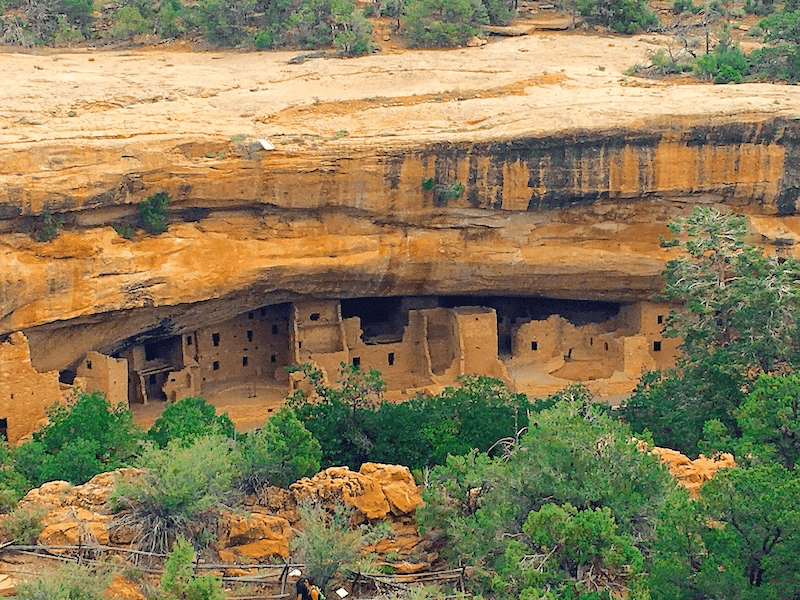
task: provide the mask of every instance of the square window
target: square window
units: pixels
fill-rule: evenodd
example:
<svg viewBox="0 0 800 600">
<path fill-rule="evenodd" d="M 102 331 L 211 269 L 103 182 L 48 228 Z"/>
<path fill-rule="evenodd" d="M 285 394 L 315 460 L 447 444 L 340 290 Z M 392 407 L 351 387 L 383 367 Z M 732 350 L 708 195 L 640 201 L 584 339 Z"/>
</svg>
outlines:
<svg viewBox="0 0 800 600">
<path fill-rule="evenodd" d="M 215 371 L 220 369 L 220 366 L 218 361 L 214 361 L 212 365 L 212 369 L 215 370 Z"/>
<path fill-rule="evenodd" d="M 661 351 L 661 341 L 654 341 L 653 344 L 653 351 L 657 352 Z"/>
<path fill-rule="evenodd" d="M 275 355 L 271 355 L 271 359 L 270 359 L 273 364 L 277 362 L 277 356 Z"/>
<path fill-rule="evenodd" d="M 310 320 L 313 321 L 318 321 L 320 318 L 320 313 L 312 313 L 310 316 Z"/>
<path fill-rule="evenodd" d="M 360 366 L 361 362 L 360 357 L 353 357 L 352 362 L 353 366 L 358 367 Z"/>
<path fill-rule="evenodd" d="M 212 340 L 213 346 L 217 347 L 218 346 L 220 345 L 220 334 L 218 333 L 212 333 Z"/>
</svg>

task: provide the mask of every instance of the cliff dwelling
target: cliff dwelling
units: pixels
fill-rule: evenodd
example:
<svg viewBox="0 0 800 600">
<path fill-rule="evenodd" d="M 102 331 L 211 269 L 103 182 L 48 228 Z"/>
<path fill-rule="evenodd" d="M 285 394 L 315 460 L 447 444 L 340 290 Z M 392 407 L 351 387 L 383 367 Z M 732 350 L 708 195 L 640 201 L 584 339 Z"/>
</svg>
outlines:
<svg viewBox="0 0 800 600">
<path fill-rule="evenodd" d="M 90 350 L 75 365 L 60 372 L 40 374 L 31 365 L 24 336 L 17 334 L 0 347 L 7 364 L 17 352 L 29 365 L 25 373 L 5 384 L 11 401 L 24 397 L 37 418 L 16 414 L 13 405 L 0 406 L 7 437 L 14 441 L 29 432 L 25 423 L 37 423 L 43 410 L 73 386 L 104 391 L 111 404 L 126 403 L 139 415 L 156 414 L 166 403 L 201 394 L 222 408 L 238 398 L 249 398 L 250 420 L 264 419 L 301 383 L 286 367 L 307 362 L 320 369 L 328 382 L 336 381 L 342 363 L 380 371 L 387 385 L 386 398 L 398 402 L 421 392 L 433 393 L 456 383 L 458 375 L 479 374 L 501 379 L 514 390 L 537 396 L 549 395 L 573 381 L 581 381 L 602 399 L 614 403 L 632 391 L 644 370 L 673 366 L 678 353 L 676 340 L 661 336 L 669 306 L 645 302 L 627 303 L 564 300 L 529 297 L 444 296 L 395 296 L 333 300 L 308 300 L 260 307 L 220 322 L 168 336 L 140 341 L 138 337 L 123 342 L 111 356 Z"/>
<path fill-rule="evenodd" d="M 103 390 L 111 403 L 126 402 L 146 421 L 168 402 L 199 393 L 233 414 L 239 428 L 257 425 L 298 383 L 285 366 L 311 361 L 333 381 L 342 362 L 382 372 L 392 401 L 453 384 L 462 373 L 495 376 L 519 392 L 545 396 L 573 381 L 583 381 L 601 400 L 614 403 L 632 391 L 643 371 L 673 365 L 678 341 L 661 335 L 670 308 L 656 303 L 665 265 L 678 250 L 661 246 L 668 220 L 687 215 L 696 203 L 747 216 L 755 241 L 771 252 L 797 255 L 800 164 L 799 88 L 752 83 L 738 86 L 638 84 L 625 70 L 660 45 L 645 37 L 582 37 L 580 57 L 567 37 L 534 35 L 504 40 L 477 48 L 289 64 L 284 53 L 170 53 L 163 50 L 4 55 L 4 113 L 0 118 L 0 429 L 13 443 L 34 431 L 50 405 L 76 386 Z M 157 193 L 170 198 L 163 233 L 143 229 L 139 207 Z M 443 199 L 441 189 L 461 190 Z"/>
</svg>

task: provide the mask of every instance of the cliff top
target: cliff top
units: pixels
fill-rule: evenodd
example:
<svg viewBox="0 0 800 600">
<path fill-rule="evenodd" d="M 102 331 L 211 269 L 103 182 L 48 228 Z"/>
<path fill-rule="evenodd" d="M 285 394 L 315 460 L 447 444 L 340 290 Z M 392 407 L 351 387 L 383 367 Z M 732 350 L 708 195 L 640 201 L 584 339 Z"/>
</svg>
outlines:
<svg viewBox="0 0 800 600">
<path fill-rule="evenodd" d="M 715 119 L 748 119 L 793 114 L 800 97 L 800 88 L 789 85 L 759 84 L 727 85 L 699 84 L 694 80 L 650 80 L 624 75 L 624 71 L 667 42 L 655 34 L 624 36 L 541 31 L 520 38 L 494 38 L 486 46 L 453 50 L 405 51 L 346 59 L 320 58 L 289 65 L 298 52 L 191 52 L 180 46 L 104 52 L 88 49 L 4 54 L 0 66 L 0 143 L 6 153 L 63 140 L 154 140 L 160 137 L 202 139 L 270 138 L 280 150 L 365 144 L 398 145 L 423 141 L 499 139 L 525 134 L 539 135 L 574 129 L 667 124 L 682 119 L 702 123 Z"/>
</svg>

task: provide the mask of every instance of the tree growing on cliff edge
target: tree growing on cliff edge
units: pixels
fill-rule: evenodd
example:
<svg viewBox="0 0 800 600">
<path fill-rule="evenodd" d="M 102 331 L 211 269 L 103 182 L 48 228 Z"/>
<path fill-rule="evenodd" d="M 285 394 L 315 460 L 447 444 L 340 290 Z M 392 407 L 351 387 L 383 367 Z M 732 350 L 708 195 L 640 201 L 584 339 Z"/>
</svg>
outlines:
<svg viewBox="0 0 800 600">
<path fill-rule="evenodd" d="M 153 234 L 159 234 L 166 231 L 169 214 L 168 206 L 170 199 L 166 192 L 161 192 L 149 197 L 139 205 L 139 213 L 142 226 L 145 230 Z"/>
<path fill-rule="evenodd" d="M 685 303 L 685 309 L 671 313 L 664 336 L 681 336 L 684 355 L 675 370 L 652 373 L 645 377 L 623 410 L 624 416 L 635 429 L 649 428 L 658 444 L 678 449 L 689 454 L 697 454 L 704 422 L 716 418 L 733 437 L 739 437 L 740 431 L 734 413 L 758 373 L 783 373 L 796 367 L 800 362 L 800 265 L 795 258 L 766 257 L 762 249 L 747 243 L 748 228 L 745 218 L 708 208 L 696 207 L 690 216 L 667 225 L 676 237 L 665 244 L 684 248 L 685 256 L 669 262 L 664 274 L 665 284 L 663 296 L 672 301 Z"/>
</svg>

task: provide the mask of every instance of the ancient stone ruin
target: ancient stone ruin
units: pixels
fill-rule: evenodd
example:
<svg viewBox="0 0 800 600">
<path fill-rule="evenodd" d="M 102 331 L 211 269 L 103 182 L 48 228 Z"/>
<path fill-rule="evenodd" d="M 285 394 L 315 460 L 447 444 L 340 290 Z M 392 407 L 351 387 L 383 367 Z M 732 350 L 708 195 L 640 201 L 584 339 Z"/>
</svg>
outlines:
<svg viewBox="0 0 800 600">
<path fill-rule="evenodd" d="M 221 409 L 245 403 L 240 428 L 266 418 L 299 383 L 284 367 L 311 362 L 333 383 L 341 363 L 382 371 L 389 400 L 401 400 L 421 391 L 437 392 L 466 373 L 497 377 L 519 392 L 545 396 L 573 381 L 584 382 L 598 397 L 614 404 L 630 393 L 645 370 L 673 366 L 679 341 L 662 335 L 671 307 L 657 301 L 663 269 L 676 250 L 661 247 L 666 222 L 702 203 L 747 215 L 757 238 L 770 252 L 791 253 L 800 233 L 796 220 L 798 189 L 798 123 L 783 107 L 740 113 L 754 95 L 732 97 L 721 85 L 702 93 L 727 103 L 724 114 L 675 96 L 669 120 L 628 112 L 628 104 L 591 105 L 582 126 L 541 119 L 531 98 L 544 99 L 553 85 L 574 105 L 599 83 L 571 70 L 563 78 L 525 79 L 524 93 L 497 98 L 466 95 L 443 108 L 461 110 L 462 129 L 425 130 L 411 116 L 440 114 L 434 94 L 350 109 L 325 88 L 318 103 L 285 82 L 316 66 L 288 65 L 271 55 L 236 67 L 242 82 L 224 96 L 186 94 L 171 80 L 152 73 L 144 55 L 140 65 L 151 77 L 135 93 L 156 85 L 173 99 L 164 110 L 105 102 L 102 86 L 87 85 L 80 92 L 103 109 L 82 111 L 69 86 L 39 94 L 49 101 L 33 105 L 19 99 L 15 109 L 26 113 L 26 129 L 14 121 L 0 136 L 0 309 L 0 432 L 14 443 L 32 433 L 45 416 L 45 408 L 77 387 L 103 390 L 111 403 L 123 402 L 143 412 L 190 395 L 204 394 Z M 523 81 L 522 71 L 498 72 L 493 45 L 469 51 L 471 84 L 490 90 L 498 78 Z M 155 235 L 142 231 L 137 208 L 149 197 L 164 191 L 170 198 L 167 232 Z M 369 96 L 373 71 L 352 73 L 357 83 L 346 93 Z M 104 57 L 100 63 L 67 65 L 75 82 L 90 76 L 88 69 L 116 64 Z M 254 104 L 258 78 L 270 76 L 277 96 Z M 350 118 L 353 136 L 322 136 L 325 126 Z M 67 120 L 49 103 L 74 102 L 77 116 Z M 634 39 L 606 52 L 634 52 Z M 609 78 L 608 87 L 623 96 L 631 91 Z M 445 70 L 454 68 L 432 53 L 427 59 Z M 273 151 L 256 142 L 273 135 Z M 623 77 L 611 68 L 601 77 Z M 437 83 L 419 83 L 433 94 Z"/>
</svg>

